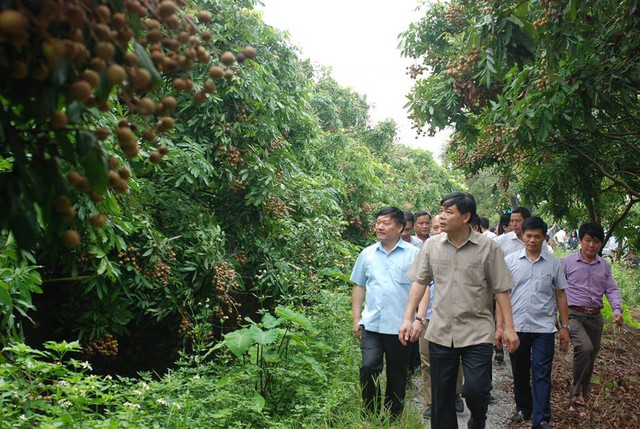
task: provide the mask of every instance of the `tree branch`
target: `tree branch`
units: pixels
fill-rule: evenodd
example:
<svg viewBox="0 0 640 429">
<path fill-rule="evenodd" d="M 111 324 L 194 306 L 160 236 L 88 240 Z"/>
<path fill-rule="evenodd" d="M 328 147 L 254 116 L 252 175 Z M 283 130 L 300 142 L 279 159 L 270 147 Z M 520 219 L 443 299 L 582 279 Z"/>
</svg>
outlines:
<svg viewBox="0 0 640 429">
<path fill-rule="evenodd" d="M 626 190 L 630 196 L 635 196 L 636 198 L 640 198 L 640 192 L 632 188 L 630 185 L 619 178 L 606 171 L 603 166 L 599 163 L 592 157 L 588 155 L 581 149 L 565 140 L 559 142 L 575 151 L 583 158 L 593 165 L 603 176 L 609 178 L 612 182 L 616 183 Z"/>
</svg>

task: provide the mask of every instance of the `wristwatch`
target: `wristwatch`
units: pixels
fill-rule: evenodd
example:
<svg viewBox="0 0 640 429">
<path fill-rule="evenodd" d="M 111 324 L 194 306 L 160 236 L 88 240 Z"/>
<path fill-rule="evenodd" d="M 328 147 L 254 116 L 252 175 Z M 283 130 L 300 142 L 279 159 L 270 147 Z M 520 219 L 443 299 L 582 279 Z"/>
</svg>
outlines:
<svg viewBox="0 0 640 429">
<path fill-rule="evenodd" d="M 427 323 L 425 319 L 421 317 L 416 315 L 414 319 L 422 323 L 423 324 Z"/>
<path fill-rule="evenodd" d="M 562 324 L 560 327 L 560 329 L 567 329 L 567 331 L 570 331 L 570 326 L 567 324 Z"/>
</svg>

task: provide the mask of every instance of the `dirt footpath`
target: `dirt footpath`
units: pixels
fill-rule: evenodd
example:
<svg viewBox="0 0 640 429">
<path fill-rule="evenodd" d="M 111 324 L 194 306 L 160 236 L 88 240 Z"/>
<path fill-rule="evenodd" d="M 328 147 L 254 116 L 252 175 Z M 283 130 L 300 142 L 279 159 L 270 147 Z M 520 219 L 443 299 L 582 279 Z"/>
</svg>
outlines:
<svg viewBox="0 0 640 429">
<path fill-rule="evenodd" d="M 507 374 L 506 368 L 505 364 L 498 365 L 494 363 L 492 399 L 488 411 L 486 429 L 495 429 L 510 428 L 508 420 L 513 413 L 515 406 L 512 392 L 510 387 L 511 381 Z M 412 377 L 412 385 L 410 406 L 413 407 L 421 413 L 424 409 L 423 398 L 423 387 L 422 378 L 419 373 Z M 465 404 L 465 409 L 463 413 L 458 413 L 458 424 L 460 429 L 466 429 L 470 414 Z M 430 428 L 429 419 L 424 421 L 424 428 Z"/>
</svg>

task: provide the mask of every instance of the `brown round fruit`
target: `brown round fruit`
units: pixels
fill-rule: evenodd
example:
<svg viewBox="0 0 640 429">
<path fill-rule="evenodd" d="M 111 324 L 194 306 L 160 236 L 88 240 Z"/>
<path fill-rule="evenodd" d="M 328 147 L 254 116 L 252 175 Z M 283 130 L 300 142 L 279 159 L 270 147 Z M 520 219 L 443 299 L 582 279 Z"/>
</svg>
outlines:
<svg viewBox="0 0 640 429">
<path fill-rule="evenodd" d="M 173 97 L 172 96 L 168 96 L 164 98 L 163 98 L 161 102 L 164 108 L 167 112 L 171 112 L 175 109 L 177 104 L 177 100 Z"/>
<path fill-rule="evenodd" d="M 220 79 L 224 76 L 224 72 L 222 68 L 219 66 L 213 66 L 209 68 L 209 75 L 210 75 L 212 79 Z"/>
<path fill-rule="evenodd" d="M 160 3 L 159 10 L 159 12 L 160 16 L 164 18 L 168 17 L 176 12 L 177 8 L 175 3 L 169 0 L 165 0 Z"/>
<path fill-rule="evenodd" d="M 158 148 L 158 150 L 159 153 L 164 156 L 168 154 L 169 152 L 169 148 L 165 145 L 162 146 Z"/>
<path fill-rule="evenodd" d="M 221 60 L 224 65 L 228 66 L 232 65 L 235 61 L 235 55 L 231 52 L 229 51 L 225 51 L 221 56 Z"/>
<path fill-rule="evenodd" d="M 95 131 L 96 138 L 99 140 L 103 141 L 107 139 L 110 134 L 110 130 L 108 128 L 104 127 L 98 127 Z"/>
<path fill-rule="evenodd" d="M 114 85 L 119 85 L 126 79 L 127 75 L 126 70 L 121 66 L 117 64 L 112 64 L 107 71 L 107 80 Z"/>
<path fill-rule="evenodd" d="M 158 150 L 153 150 L 149 155 L 149 159 L 151 163 L 156 164 L 160 163 L 162 159 L 162 156 Z"/>
<path fill-rule="evenodd" d="M 0 31 L 8 34 L 14 36 L 23 36 L 26 32 L 28 25 L 28 21 L 27 17 L 20 12 L 12 9 L 7 9 L 0 12 Z"/>
<path fill-rule="evenodd" d="M 85 81 L 81 80 L 73 83 L 69 88 L 69 94 L 71 98 L 77 101 L 84 102 L 88 100 L 92 94 L 92 89 L 90 84 Z"/>
<path fill-rule="evenodd" d="M 51 119 L 51 128 L 55 130 L 59 130 L 63 129 L 67 126 L 68 120 L 67 114 L 64 111 L 56 110 L 52 112 Z"/>
<path fill-rule="evenodd" d="M 204 10 L 197 12 L 197 17 L 200 22 L 204 23 L 208 23 L 211 21 L 212 17 L 212 16 L 211 12 Z"/>
<path fill-rule="evenodd" d="M 96 88 L 99 86 L 100 82 L 100 78 L 99 74 L 95 71 L 90 69 L 87 69 L 82 73 L 81 78 L 82 80 L 86 81 L 90 84 L 92 88 Z"/>
<path fill-rule="evenodd" d="M 103 59 L 106 61 L 112 60 L 115 54 L 115 46 L 110 42 L 106 42 L 98 42 L 95 48 L 96 56 Z"/>
<path fill-rule="evenodd" d="M 211 93 L 215 92 L 215 84 L 211 81 L 207 81 L 203 84 L 203 88 L 207 93 Z"/>
<path fill-rule="evenodd" d="M 199 104 L 203 103 L 206 99 L 206 93 L 201 91 L 198 91 L 194 93 L 194 101 Z"/>
<path fill-rule="evenodd" d="M 93 228 L 100 228 L 105 225 L 106 217 L 104 214 L 99 213 L 95 213 L 91 215 L 90 219 L 90 223 Z"/>
<path fill-rule="evenodd" d="M 67 173 L 67 179 L 72 186 L 77 188 L 79 184 L 82 179 L 82 177 L 79 173 L 75 171 L 70 171 L 72 172 Z"/>
<path fill-rule="evenodd" d="M 64 245 L 64 246 L 68 248 L 73 248 L 79 245 L 80 241 L 80 236 L 79 234 L 76 230 L 70 229 L 64 232 L 62 240 Z"/>
<path fill-rule="evenodd" d="M 250 46 L 246 46 L 248 47 L 245 47 L 243 52 L 246 58 L 252 59 L 256 57 L 257 53 L 257 51 L 254 47 Z"/>
</svg>

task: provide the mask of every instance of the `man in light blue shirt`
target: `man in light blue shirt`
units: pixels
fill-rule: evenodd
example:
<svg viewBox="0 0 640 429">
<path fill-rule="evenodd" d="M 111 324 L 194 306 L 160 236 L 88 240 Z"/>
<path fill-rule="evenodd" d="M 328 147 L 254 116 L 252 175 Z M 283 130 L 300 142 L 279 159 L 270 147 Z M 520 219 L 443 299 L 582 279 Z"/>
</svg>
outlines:
<svg viewBox="0 0 640 429">
<path fill-rule="evenodd" d="M 512 274 L 515 286 L 511 291 L 511 300 L 514 323 L 520 342 L 520 348 L 510 355 L 513 373 L 516 411 L 511 420 L 517 423 L 532 419 L 532 429 L 543 428 L 550 428 L 551 410 L 550 402 L 551 394 L 551 376 L 556 326 L 557 310 L 560 314 L 561 327 L 559 333 L 561 350 L 566 349 L 569 339 L 569 315 L 565 290 L 567 283 L 560 260 L 542 250 L 548 226 L 540 217 L 527 217 L 522 224 L 522 238 L 526 248 L 506 256 L 505 261 Z"/>
<path fill-rule="evenodd" d="M 386 359 L 386 376 L 387 380 L 384 403 L 394 417 L 401 414 L 405 395 L 410 348 L 401 344 L 397 334 L 402 322 L 412 281 L 405 274 L 419 252 L 418 248 L 402 240 L 401 236 L 405 223 L 403 211 L 395 207 L 388 207 L 380 210 L 376 216 L 375 232 L 379 241 L 363 250 L 358 257 L 350 278 L 354 283 L 352 299 L 353 330 L 360 343 L 362 355 L 362 365 L 360 369 L 360 382 L 364 404 L 370 411 L 377 413 L 382 405 L 381 394 L 378 379 Z M 422 323 L 418 320 L 416 327 L 422 327 Z"/>
</svg>

